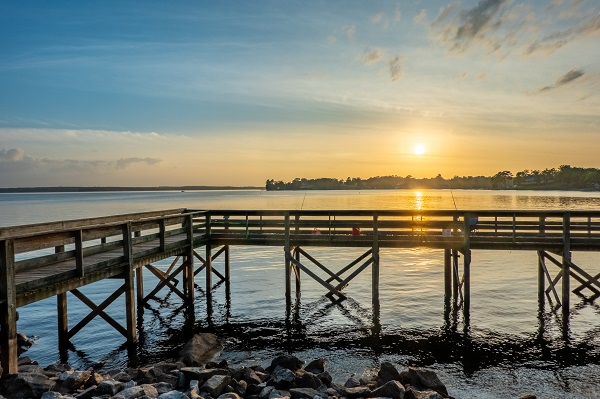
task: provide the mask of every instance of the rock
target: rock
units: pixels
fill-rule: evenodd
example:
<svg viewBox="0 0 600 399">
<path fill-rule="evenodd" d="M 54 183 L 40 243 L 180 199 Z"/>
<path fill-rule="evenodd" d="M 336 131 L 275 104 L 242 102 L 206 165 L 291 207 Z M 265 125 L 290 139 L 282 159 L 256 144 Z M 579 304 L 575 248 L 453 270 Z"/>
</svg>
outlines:
<svg viewBox="0 0 600 399">
<path fill-rule="evenodd" d="M 246 367 L 241 367 L 233 372 L 231 376 L 238 381 L 244 380 L 249 384 L 255 384 L 257 385 L 264 381 L 259 377 L 259 376 L 253 369 Z"/>
<path fill-rule="evenodd" d="M 361 386 L 361 384 L 359 380 L 355 377 L 351 377 L 345 382 L 344 387 L 348 388 L 352 388 Z"/>
<path fill-rule="evenodd" d="M 535 394 L 531 393 L 525 393 L 518 398 L 521 399 L 535 399 L 537 398 Z"/>
<path fill-rule="evenodd" d="M 230 386 L 233 390 L 229 391 L 235 393 L 241 397 L 245 397 L 248 385 L 247 381 L 242 380 L 238 381 L 234 379 L 233 378 L 230 382 Z"/>
<path fill-rule="evenodd" d="M 18 372 L 21 373 L 44 374 L 45 376 L 46 374 L 44 371 L 39 365 L 35 364 L 26 364 L 18 367 Z M 56 374 L 54 374 L 50 376 L 54 376 Z"/>
<path fill-rule="evenodd" d="M 292 371 L 295 371 L 301 368 L 304 363 L 305 362 L 292 355 L 280 355 L 273 359 L 270 366 L 265 370 L 271 374 L 275 369 L 278 366 L 288 369 Z"/>
<path fill-rule="evenodd" d="M 214 375 L 207 380 L 201 387 L 201 391 L 209 393 L 214 398 L 218 397 L 229 383 L 232 378 L 228 375 Z"/>
<path fill-rule="evenodd" d="M 323 385 L 322 381 L 314 374 L 310 372 L 303 370 L 298 370 L 294 383 L 295 387 L 300 388 L 311 388 L 316 389 Z"/>
<path fill-rule="evenodd" d="M 143 384 L 124 389 L 120 393 L 119 391 L 119 396 L 121 396 L 125 399 L 133 399 L 145 397 L 146 398 L 154 399 L 158 398 L 158 393 L 156 389 L 151 385 L 147 384 Z"/>
<path fill-rule="evenodd" d="M 61 374 L 58 378 L 63 381 L 59 391 L 62 393 L 69 393 L 74 391 L 84 386 L 84 385 L 91 375 L 91 371 L 74 371 L 70 372 L 66 372 Z"/>
<path fill-rule="evenodd" d="M 228 368 L 228 364 L 227 360 L 224 359 L 219 362 L 207 362 L 205 366 L 207 369 L 210 368 L 219 368 L 223 369 L 224 368 Z"/>
<path fill-rule="evenodd" d="M 233 393 L 226 393 L 221 395 L 216 399 L 241 399 L 241 396 L 237 394 L 232 392 Z"/>
<path fill-rule="evenodd" d="M 268 399 L 273 399 L 289 397 L 289 392 L 288 392 L 284 390 L 273 389 L 270 393 Z"/>
<path fill-rule="evenodd" d="M 435 372 L 429 370 L 410 367 L 401 373 L 400 374 L 400 381 L 404 386 L 409 385 L 420 391 L 433 390 L 438 392 L 444 396 L 448 396 L 447 390 L 444 384 L 440 381 Z"/>
<path fill-rule="evenodd" d="M 38 365 L 38 363 L 27 356 L 23 357 L 19 357 L 17 361 L 17 365 L 19 366 L 28 365 Z"/>
<path fill-rule="evenodd" d="M 275 389 L 273 386 L 267 386 L 263 388 L 258 395 L 259 398 L 262 399 L 267 399 L 272 391 Z"/>
<path fill-rule="evenodd" d="M 278 365 L 272 373 L 272 379 L 274 386 L 278 389 L 287 389 L 291 387 L 296 377 L 294 373 L 289 369 L 282 367 Z"/>
<path fill-rule="evenodd" d="M 386 383 L 373 391 L 372 392 L 373 397 L 387 397 L 395 399 L 403 399 L 405 395 L 405 389 L 403 385 L 399 382 L 395 380 L 393 380 Z"/>
<path fill-rule="evenodd" d="M 435 391 L 431 390 L 420 391 L 413 388 L 409 388 L 406 392 L 404 398 L 405 399 L 443 399 L 444 397 L 439 393 Z"/>
<path fill-rule="evenodd" d="M 51 391 L 48 391 L 43 394 L 40 399 L 63 399 L 64 397 L 60 393 Z"/>
<path fill-rule="evenodd" d="M 351 399 L 355 398 L 364 397 L 370 397 L 371 395 L 371 390 L 367 387 L 360 386 L 358 387 L 344 387 L 342 392 L 340 393 L 344 396 Z"/>
<path fill-rule="evenodd" d="M 3 394 L 12 399 L 20 399 L 37 398 L 41 397 L 43 393 L 53 390 L 56 386 L 56 382 L 52 380 L 44 374 L 25 373 L 21 373 L 16 375 L 4 377 L 0 380 L 0 383 L 3 388 Z"/>
<path fill-rule="evenodd" d="M 199 366 L 204 365 L 214 358 L 223 350 L 223 346 L 214 334 L 206 333 L 194 335 L 185 345 L 180 352 L 179 355 L 182 361 L 188 366 Z"/>
<path fill-rule="evenodd" d="M 292 399 L 312 399 L 316 396 L 321 396 L 320 392 L 316 391 L 315 389 L 309 388 L 293 388 L 289 390 Z"/>
<path fill-rule="evenodd" d="M 396 380 L 404 383 L 401 379 L 401 375 L 393 364 L 389 362 L 382 362 L 379 370 L 377 375 L 380 385 L 383 385 L 390 381 Z"/>
<path fill-rule="evenodd" d="M 173 386 L 171 384 L 163 382 L 158 382 L 160 383 L 156 383 L 152 384 L 156 389 L 159 395 L 163 394 L 164 393 L 169 392 L 173 390 Z"/>
<path fill-rule="evenodd" d="M 187 381 L 196 380 L 201 381 L 205 381 L 216 375 L 229 375 L 229 371 L 226 369 L 207 369 L 200 367 L 185 367 L 180 369 L 180 372 L 182 372 L 187 380 Z"/>
<path fill-rule="evenodd" d="M 178 391 L 173 390 L 159 395 L 157 399 L 190 399 L 185 393 Z"/>
<path fill-rule="evenodd" d="M 90 399 L 98 397 L 96 396 L 97 386 L 93 385 L 86 389 L 76 394 L 75 397 L 77 399 Z"/>
<path fill-rule="evenodd" d="M 123 383 L 121 382 L 110 379 L 111 380 L 104 380 L 99 384 L 97 388 L 97 392 L 99 395 L 106 394 L 113 396 L 117 394 L 116 393 L 120 391 L 123 385 Z"/>
<path fill-rule="evenodd" d="M 45 371 L 53 373 L 61 373 L 67 371 L 73 371 L 73 368 L 68 364 L 52 364 L 43 369 Z"/>
<path fill-rule="evenodd" d="M 128 382 L 132 380 L 132 378 L 128 373 L 124 372 L 121 371 L 113 375 L 112 379 L 113 379 L 120 382 Z"/>
<path fill-rule="evenodd" d="M 332 376 L 326 371 L 317 375 L 317 377 L 321 380 L 323 384 L 328 385 L 333 381 Z"/>
<path fill-rule="evenodd" d="M 307 371 L 317 375 L 321 373 L 325 372 L 325 364 L 326 362 L 324 358 L 320 358 L 312 361 L 307 365 L 303 369 Z"/>
<path fill-rule="evenodd" d="M 88 388 L 92 386 L 98 386 L 104 379 L 102 376 L 94 371 L 92 371 L 89 378 L 88 379 L 85 383 L 83 387 Z"/>
</svg>

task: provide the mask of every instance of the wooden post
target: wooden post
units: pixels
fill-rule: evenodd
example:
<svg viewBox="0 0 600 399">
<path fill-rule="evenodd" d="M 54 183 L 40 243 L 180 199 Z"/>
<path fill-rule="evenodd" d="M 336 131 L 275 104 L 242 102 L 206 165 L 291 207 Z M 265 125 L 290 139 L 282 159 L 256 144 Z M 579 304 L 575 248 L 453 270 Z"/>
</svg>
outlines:
<svg viewBox="0 0 600 399">
<path fill-rule="evenodd" d="M 545 301 L 545 259 L 542 254 L 542 251 L 537 250 L 538 258 L 538 300 L 540 309 L 543 310 Z M 539 222 L 540 226 L 539 229 L 539 233 L 542 238 L 545 234 L 545 217 L 540 215 Z"/>
<path fill-rule="evenodd" d="M 65 292 L 57 295 L 57 313 L 58 335 L 59 354 L 61 358 L 61 362 L 66 363 L 68 360 L 67 352 L 68 340 L 69 340 L 68 333 L 68 312 L 67 293 Z M 55 247 L 55 253 L 59 253 L 64 252 L 65 246 L 61 245 Z"/>
<path fill-rule="evenodd" d="M 570 266 L 571 256 L 570 233 L 570 213 L 566 212 L 563 216 L 563 242 L 562 265 L 562 311 L 564 332 L 568 331 L 569 324 L 570 302 Z"/>
<path fill-rule="evenodd" d="M 451 249 L 444 249 L 444 283 L 445 291 L 444 289 L 445 294 L 444 299 L 445 309 L 448 310 L 450 306 L 450 304 L 452 293 L 452 256 Z"/>
<path fill-rule="evenodd" d="M 75 237 L 75 242 L 76 264 L 76 272 L 78 277 L 82 277 L 84 276 L 83 253 L 82 230 L 78 230 L 74 233 Z"/>
<path fill-rule="evenodd" d="M 194 246 L 193 223 L 193 218 L 191 214 L 187 218 L 187 231 L 186 229 L 189 246 L 186 256 L 186 271 L 185 275 L 187 279 L 185 280 L 188 299 L 188 305 L 193 309 L 194 297 Z M 193 316 L 193 310 L 192 311 Z"/>
<path fill-rule="evenodd" d="M 301 293 L 301 291 L 300 268 L 294 266 L 293 269 L 294 269 L 296 288 L 296 297 L 299 298 Z M 301 258 L 301 254 L 299 250 L 301 248 L 297 247 L 295 249 L 295 260 L 299 262 Z"/>
<path fill-rule="evenodd" d="M 291 281 L 290 277 L 291 269 L 291 263 L 290 256 L 291 258 L 290 247 L 290 217 L 289 212 L 286 212 L 285 217 L 285 241 L 284 245 L 285 259 L 285 288 L 286 302 L 286 306 L 288 313 L 291 306 Z"/>
<path fill-rule="evenodd" d="M 165 252 L 166 242 L 166 233 L 165 220 L 161 218 L 159 221 L 159 247 L 161 252 Z"/>
<path fill-rule="evenodd" d="M 452 290 L 453 302 L 455 305 L 458 301 L 459 297 L 459 287 L 460 277 L 458 272 L 459 264 L 458 259 L 459 255 L 457 249 L 452 249 L 452 260 L 453 268 L 452 266 L 453 282 L 453 286 Z"/>
<path fill-rule="evenodd" d="M 372 270 L 372 304 L 374 310 L 379 308 L 379 280 L 380 276 L 379 267 L 379 257 L 378 222 L 378 215 L 373 215 L 373 251 L 372 255 L 373 259 Z"/>
<path fill-rule="evenodd" d="M 0 305 L 0 361 L 4 375 L 18 374 L 17 327 L 16 297 L 15 274 L 14 241 L 11 239 L 0 241 L 0 299 L 2 302 Z"/>
<path fill-rule="evenodd" d="M 224 259 L 225 267 L 225 279 L 226 285 L 230 284 L 231 277 L 230 264 L 230 247 L 229 245 L 225 245 Z"/>
<path fill-rule="evenodd" d="M 463 305 L 463 309 L 465 320 L 465 324 L 469 324 L 470 308 L 470 266 L 471 260 L 470 237 L 470 214 L 465 212 L 463 224 L 464 234 L 464 249 L 463 256 L 464 268 L 463 272 L 464 276 L 463 293 L 464 302 Z"/>
<path fill-rule="evenodd" d="M 207 310 L 212 314 L 212 259 L 211 236 L 211 215 L 207 213 L 206 216 L 206 232 L 207 240 L 205 248 L 206 250 L 205 264 L 206 280 L 206 288 Z"/>
<path fill-rule="evenodd" d="M 131 235 L 131 222 L 128 222 L 122 225 L 123 239 L 123 252 L 125 260 L 127 264 L 127 269 L 124 273 L 124 281 L 125 289 L 124 293 L 125 297 L 126 307 L 127 341 L 130 346 L 137 341 L 136 326 L 135 290 L 134 287 L 134 273 L 133 250 Z"/>
</svg>

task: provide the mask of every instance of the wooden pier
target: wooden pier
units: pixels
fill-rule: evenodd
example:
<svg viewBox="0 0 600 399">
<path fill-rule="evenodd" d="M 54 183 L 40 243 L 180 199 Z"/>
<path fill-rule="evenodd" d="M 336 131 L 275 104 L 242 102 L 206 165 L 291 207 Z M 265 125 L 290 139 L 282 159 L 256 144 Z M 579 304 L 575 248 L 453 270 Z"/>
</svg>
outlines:
<svg viewBox="0 0 600 399">
<path fill-rule="evenodd" d="M 345 300 L 344 288 L 364 270 L 371 270 L 374 313 L 379 309 L 379 248 L 403 248 L 424 247 L 444 250 L 444 280 L 445 306 L 462 310 L 468 324 L 471 298 L 470 290 L 473 250 L 513 250 L 536 251 L 538 255 L 538 295 L 541 302 L 547 300 L 556 308 L 561 308 L 563 327 L 568 330 L 571 292 L 590 300 L 600 297 L 600 274 L 591 275 L 571 260 L 573 251 L 600 251 L 600 211 L 418 211 L 414 210 L 366 211 L 249 211 L 173 209 L 169 210 L 0 228 L 0 351 L 3 374 L 17 373 L 17 308 L 56 295 L 59 343 L 63 345 L 95 317 L 101 316 L 131 343 L 136 341 L 136 307 L 145 303 L 166 286 L 188 305 L 188 320 L 193 321 L 194 279 L 201 271 L 205 273 L 207 307 L 210 311 L 214 275 L 228 285 L 231 278 L 229 255 L 231 246 L 244 245 L 283 247 L 282 267 L 288 313 L 292 302 L 292 281 L 295 280 L 295 293 L 299 296 L 302 273 L 322 285 L 325 294 L 333 300 Z M 367 251 L 335 273 L 310 254 L 309 247 L 363 247 Z M 97 306 L 78 289 L 84 286 L 108 278 L 122 279 L 124 284 Z M 71 293 L 91 308 L 90 314 L 69 329 L 66 293 Z M 103 310 L 122 295 L 125 299 L 126 325 L 122 326 Z M 158 278 L 158 285 L 145 295 L 142 275 L 145 268 Z M 168 258 L 175 258 L 168 270 L 163 271 L 152 264 Z M 225 269 L 223 273 L 213 268 L 213 262 L 221 255 L 224 259 Z M 178 275 L 182 280 L 181 288 L 177 287 Z"/>
</svg>

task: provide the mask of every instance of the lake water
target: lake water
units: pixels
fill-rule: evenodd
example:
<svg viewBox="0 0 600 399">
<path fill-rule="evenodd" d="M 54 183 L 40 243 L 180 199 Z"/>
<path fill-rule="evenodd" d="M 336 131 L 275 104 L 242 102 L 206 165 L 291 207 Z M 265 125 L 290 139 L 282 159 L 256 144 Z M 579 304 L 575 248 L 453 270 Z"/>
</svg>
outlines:
<svg viewBox="0 0 600 399">
<path fill-rule="evenodd" d="M 233 364 L 263 364 L 278 353 L 291 352 L 308 361 L 320 356 L 328 359 L 328 369 L 337 381 L 342 383 L 352 374 L 372 370 L 385 359 L 404 367 L 410 363 L 435 369 L 455 398 L 514 398 L 530 390 L 542 398 L 600 398 L 600 303 L 588 303 L 573 295 L 569 337 L 562 336 L 560 315 L 546 309 L 540 314 L 537 298 L 537 256 L 535 252 L 517 251 L 472 251 L 471 323 L 466 327 L 460 314 L 448 322 L 444 317 L 443 278 L 443 251 L 426 249 L 381 249 L 380 319 L 374 320 L 371 304 L 370 273 L 367 269 L 345 289 L 350 299 L 335 305 L 324 297 L 322 286 L 304 277 L 301 301 L 294 317 L 286 319 L 283 263 L 283 248 L 231 247 L 232 283 L 229 301 L 223 284 L 214 290 L 212 317 L 207 315 L 204 291 L 198 287 L 196 305 L 196 331 L 215 331 L 224 340 L 225 350 L 221 357 Z M 183 207 L 197 209 L 445 209 L 530 209 L 600 210 L 600 193 L 512 191 L 374 190 L 370 191 L 319 191 L 297 192 L 233 191 L 63 193 L 27 194 L 0 194 L 0 226 L 4 226 Z M 190 331 L 185 331 L 181 300 L 163 289 L 160 301 L 150 301 L 138 319 L 139 334 L 138 359 L 143 364 L 165 358 L 182 346 Z M 128 359 L 123 337 L 98 317 L 71 340 L 68 361 L 76 367 L 87 367 L 99 361 L 106 362 L 106 368 L 126 366 Z M 52 298 L 20 308 L 18 330 L 35 338 L 35 344 L 26 354 L 44 365 L 58 362 L 56 300 Z M 307 248 L 324 265 L 339 269 L 358 257 L 364 249 Z M 122 283 L 115 279 L 86 286 L 82 291 L 96 303 L 100 303 Z M 573 253 L 573 261 L 593 275 L 600 273 L 600 253 Z M 90 311 L 69 293 L 69 321 L 71 328 Z M 116 320 L 123 323 L 124 298 L 120 298 L 106 310 Z M 144 275 L 146 291 L 157 281 L 147 271 Z M 156 265 L 162 268 L 168 267 L 170 259 Z M 205 287 L 201 275 L 196 281 L 199 287 Z M 222 268 L 222 260 L 216 260 L 215 267 Z"/>
</svg>

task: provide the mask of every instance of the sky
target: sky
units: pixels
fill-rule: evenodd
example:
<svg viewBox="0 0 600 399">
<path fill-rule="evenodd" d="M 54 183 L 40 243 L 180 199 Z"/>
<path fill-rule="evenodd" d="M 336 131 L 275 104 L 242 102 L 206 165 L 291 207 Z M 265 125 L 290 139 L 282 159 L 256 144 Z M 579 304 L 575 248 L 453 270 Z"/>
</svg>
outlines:
<svg viewBox="0 0 600 399">
<path fill-rule="evenodd" d="M 288 1 L 27 1 L 0 0 L 0 187 L 60 186 L 263 185 L 267 179 L 372 177 L 390 175 L 418 177 L 492 175 L 499 171 L 541 170 L 565 164 L 583 167 L 600 167 L 600 2 L 596 0 L 366 1 L 342 0 Z"/>
</svg>

